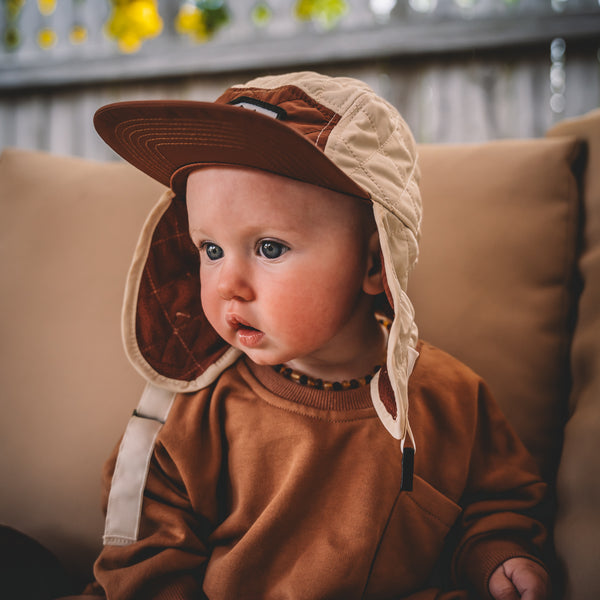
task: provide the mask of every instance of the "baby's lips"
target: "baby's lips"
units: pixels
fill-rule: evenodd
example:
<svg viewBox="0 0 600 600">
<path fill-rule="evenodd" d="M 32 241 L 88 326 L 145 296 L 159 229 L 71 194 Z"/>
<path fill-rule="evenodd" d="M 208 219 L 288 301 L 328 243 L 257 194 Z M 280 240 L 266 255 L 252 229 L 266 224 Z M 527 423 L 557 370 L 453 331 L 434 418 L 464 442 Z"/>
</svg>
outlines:
<svg viewBox="0 0 600 600">
<path fill-rule="evenodd" d="M 236 331 L 243 327 L 243 328 L 247 328 L 256 329 L 246 321 L 237 315 L 233 314 L 227 314 L 225 317 L 227 324 Z"/>
</svg>

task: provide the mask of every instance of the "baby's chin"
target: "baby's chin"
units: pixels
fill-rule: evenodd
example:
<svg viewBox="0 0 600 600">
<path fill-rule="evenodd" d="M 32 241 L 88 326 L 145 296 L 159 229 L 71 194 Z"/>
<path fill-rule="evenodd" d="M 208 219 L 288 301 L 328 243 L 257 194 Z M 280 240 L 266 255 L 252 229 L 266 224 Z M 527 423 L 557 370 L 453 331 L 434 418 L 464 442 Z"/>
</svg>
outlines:
<svg viewBox="0 0 600 600">
<path fill-rule="evenodd" d="M 237 349 L 241 350 L 251 361 L 260 366 L 274 366 L 279 365 L 284 363 L 284 361 L 278 360 L 275 358 L 271 358 L 262 356 L 258 353 L 254 353 L 250 351 L 245 350 L 241 348 Z"/>
<path fill-rule="evenodd" d="M 278 366 L 294 359 L 294 357 L 282 354 L 276 354 L 269 352 L 245 348 L 236 343 L 235 347 L 248 357 L 251 361 L 260 366 Z"/>
</svg>

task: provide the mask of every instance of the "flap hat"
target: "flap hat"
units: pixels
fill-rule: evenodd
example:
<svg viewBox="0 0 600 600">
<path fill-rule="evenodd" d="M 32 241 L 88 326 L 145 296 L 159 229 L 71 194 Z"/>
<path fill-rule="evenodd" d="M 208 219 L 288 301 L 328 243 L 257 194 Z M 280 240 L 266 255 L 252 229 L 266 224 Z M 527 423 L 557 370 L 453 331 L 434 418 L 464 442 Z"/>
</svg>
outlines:
<svg viewBox="0 0 600 600">
<path fill-rule="evenodd" d="M 364 83 L 351 78 L 333 78 L 310 72 L 256 78 L 246 84 L 231 87 L 214 102 L 166 101 L 123 102 L 102 107 L 95 115 L 94 124 L 102 138 L 124 159 L 169 188 L 151 213 L 143 229 L 128 278 L 123 313 L 123 332 L 126 351 L 134 366 L 152 383 L 172 391 L 190 392 L 204 388 L 239 357 L 239 351 L 226 344 L 211 327 L 201 310 L 197 252 L 188 237 L 186 208 L 184 200 L 187 175 L 200 166 L 223 164 L 257 168 L 371 201 L 380 238 L 387 300 L 393 317 L 389 337 L 386 364 L 371 381 L 371 393 L 379 418 L 396 439 L 412 438 L 408 421 L 407 384 L 416 353 L 417 334 L 414 312 L 406 292 L 408 274 L 417 259 L 422 209 L 418 185 L 419 173 L 414 139 L 399 112 Z"/>
</svg>

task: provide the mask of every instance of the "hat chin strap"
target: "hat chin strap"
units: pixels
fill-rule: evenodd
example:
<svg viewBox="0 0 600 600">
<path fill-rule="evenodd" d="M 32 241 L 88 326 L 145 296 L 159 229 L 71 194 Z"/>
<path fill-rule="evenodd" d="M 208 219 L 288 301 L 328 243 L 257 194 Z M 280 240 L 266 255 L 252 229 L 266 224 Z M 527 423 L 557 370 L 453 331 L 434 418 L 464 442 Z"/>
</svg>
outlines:
<svg viewBox="0 0 600 600">
<path fill-rule="evenodd" d="M 121 442 L 110 489 L 103 538 L 104 545 L 127 545 L 136 541 L 138 537 L 143 495 L 156 438 L 168 416 L 177 393 L 148 383 L 137 406 L 128 424 Z"/>
<path fill-rule="evenodd" d="M 418 356 L 416 349 L 418 338 L 418 332 L 414 317 L 414 309 L 405 291 L 408 273 L 416 261 L 418 250 L 418 243 L 413 233 L 393 214 L 379 203 L 373 202 L 374 215 L 378 230 L 386 282 L 386 292 L 395 313 L 389 333 L 386 369 L 379 372 L 371 383 L 371 394 L 374 406 L 381 421 L 391 435 L 396 439 L 402 440 L 403 449 L 408 436 L 412 448 L 415 449 L 415 441 L 408 420 L 408 380 Z M 395 411 L 383 402 L 382 393 L 388 401 L 388 405 L 395 405 Z"/>
<path fill-rule="evenodd" d="M 390 434 L 396 439 L 401 440 L 401 448 L 404 450 L 406 439 L 409 438 L 411 447 L 416 449 L 416 444 L 407 418 L 403 421 L 400 415 L 398 403 L 396 400 L 396 418 L 391 414 L 381 399 L 380 390 L 382 371 L 380 370 L 375 375 L 370 383 L 370 389 L 372 401 L 377 414 L 380 420 Z M 407 367 L 407 379 L 411 375 L 415 364 L 419 354 L 415 349 L 409 346 L 407 349 L 408 358 Z M 388 386 L 392 386 L 388 381 Z M 383 376 L 387 377 L 387 373 Z"/>
<path fill-rule="evenodd" d="M 381 370 L 376 373 L 370 385 L 371 396 L 374 407 L 380 420 L 390 434 L 396 439 L 401 440 L 402 463 L 401 470 L 401 491 L 412 491 L 413 487 L 414 465 L 414 457 L 416 446 L 413 434 L 407 416 L 400 412 L 401 408 L 398 401 L 394 398 L 396 403 L 396 418 L 391 414 L 381 398 L 380 390 L 387 387 L 393 396 L 387 370 L 383 375 Z M 407 351 L 408 362 L 407 367 L 407 381 L 411 374 L 419 354 L 413 347 L 408 346 Z M 405 445 L 408 436 L 410 445 Z"/>
</svg>

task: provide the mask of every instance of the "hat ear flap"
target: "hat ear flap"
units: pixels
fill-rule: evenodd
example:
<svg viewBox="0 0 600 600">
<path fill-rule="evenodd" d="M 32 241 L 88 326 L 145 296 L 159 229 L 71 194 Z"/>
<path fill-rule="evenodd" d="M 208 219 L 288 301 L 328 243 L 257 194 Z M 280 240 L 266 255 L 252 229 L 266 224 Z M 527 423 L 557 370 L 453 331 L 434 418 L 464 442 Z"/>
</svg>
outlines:
<svg viewBox="0 0 600 600">
<path fill-rule="evenodd" d="M 185 202 L 175 198 L 173 192 L 167 190 L 149 215 L 141 233 L 127 280 L 122 318 L 122 330 L 126 353 L 135 368 L 149 381 L 163 388 L 179 392 L 191 392 L 199 390 L 213 382 L 223 370 L 235 362 L 241 353 L 221 339 L 204 314 L 200 297 L 199 262 L 197 250 L 189 237 Z"/>
<path fill-rule="evenodd" d="M 414 444 L 408 421 L 408 379 L 412 370 L 413 360 L 418 340 L 418 333 L 414 318 L 414 310 L 406 292 L 408 271 L 415 261 L 417 250 L 416 238 L 397 216 L 378 203 L 374 203 L 373 208 L 380 241 L 382 260 L 382 286 L 389 304 L 393 309 L 392 323 L 389 331 L 386 368 L 381 370 L 373 380 L 371 387 L 373 402 L 379 417 L 392 436 L 403 441 L 408 434 Z M 392 398 L 396 410 L 389 410 Z M 384 386 L 379 390 L 380 381 Z"/>
<path fill-rule="evenodd" d="M 380 257 L 382 276 L 382 282 L 385 295 L 386 298 L 393 315 L 394 308 L 394 304 L 392 295 L 387 278 L 384 260 L 383 252 L 380 247 L 379 254 L 380 252 Z"/>
</svg>

